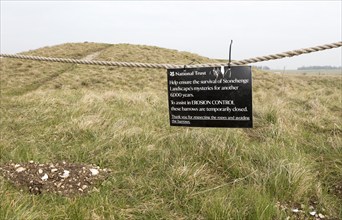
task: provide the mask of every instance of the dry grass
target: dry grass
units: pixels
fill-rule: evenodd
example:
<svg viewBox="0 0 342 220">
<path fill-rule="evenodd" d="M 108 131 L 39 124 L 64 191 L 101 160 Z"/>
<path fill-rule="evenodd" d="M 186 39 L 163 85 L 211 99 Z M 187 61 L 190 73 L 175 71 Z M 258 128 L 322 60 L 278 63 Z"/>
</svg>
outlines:
<svg viewBox="0 0 342 220">
<path fill-rule="evenodd" d="M 253 70 L 253 101 L 255 129 L 182 128 L 169 126 L 167 102 L 166 72 L 162 70 L 96 67 L 79 65 L 70 65 L 1 59 L 1 120 L 0 163 L 11 161 L 25 162 L 32 160 L 43 162 L 64 160 L 72 162 L 90 163 L 110 168 L 113 172 L 110 178 L 98 187 L 99 191 L 84 197 L 66 198 L 48 194 L 39 196 L 29 195 L 26 191 L 19 192 L 0 177 L 0 219 L 270 219 L 297 218 L 289 210 L 281 210 L 276 204 L 287 204 L 289 208 L 301 208 L 305 211 L 312 204 L 318 212 L 333 218 L 342 218 L 341 207 L 342 198 L 335 192 L 336 186 L 342 182 L 342 134 L 341 76 L 280 76 Z M 189 63 L 194 59 L 204 63 L 212 61 L 193 54 L 154 47 L 131 45 L 101 45 L 88 43 L 84 44 L 68 44 L 27 52 L 36 55 L 70 57 L 84 57 L 95 52 L 101 52 L 96 59 L 107 60 L 163 63 Z M 302 218 L 311 218 L 306 211 Z"/>
</svg>

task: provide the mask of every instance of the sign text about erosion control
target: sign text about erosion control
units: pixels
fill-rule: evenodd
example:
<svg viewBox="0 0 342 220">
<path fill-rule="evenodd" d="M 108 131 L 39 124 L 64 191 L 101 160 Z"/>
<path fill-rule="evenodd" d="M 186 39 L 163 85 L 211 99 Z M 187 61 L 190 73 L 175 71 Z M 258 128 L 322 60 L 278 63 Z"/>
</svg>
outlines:
<svg viewBox="0 0 342 220">
<path fill-rule="evenodd" d="M 252 112 L 252 89 L 251 66 L 233 66 L 229 72 L 228 67 L 221 67 L 190 68 L 178 69 L 168 69 L 168 87 L 169 103 L 170 125 L 175 126 L 212 127 L 253 127 Z"/>
</svg>

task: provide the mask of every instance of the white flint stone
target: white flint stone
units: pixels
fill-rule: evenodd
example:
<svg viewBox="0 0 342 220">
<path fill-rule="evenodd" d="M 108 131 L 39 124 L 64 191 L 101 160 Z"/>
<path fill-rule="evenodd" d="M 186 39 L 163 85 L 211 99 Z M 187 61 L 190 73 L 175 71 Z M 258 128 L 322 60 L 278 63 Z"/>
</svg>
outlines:
<svg viewBox="0 0 342 220">
<path fill-rule="evenodd" d="M 40 178 L 44 181 L 46 181 L 48 179 L 48 175 L 46 174 L 45 173 L 43 177 Z"/>
<path fill-rule="evenodd" d="M 319 218 L 321 218 L 322 219 L 326 217 L 322 214 L 320 213 L 318 214 Z"/>
<path fill-rule="evenodd" d="M 41 170 L 40 168 L 38 171 L 39 174 L 42 174 L 43 172 L 42 168 Z"/>
<path fill-rule="evenodd" d="M 316 215 L 316 211 L 311 211 L 313 212 L 309 212 L 309 213 L 311 216 L 315 216 Z"/>
<path fill-rule="evenodd" d="M 64 173 L 59 177 L 65 178 L 69 177 L 70 173 L 70 171 L 66 170 L 64 170 Z"/>
<path fill-rule="evenodd" d="M 50 170 L 52 171 L 50 172 L 55 172 L 59 169 L 54 168 Z"/>
<path fill-rule="evenodd" d="M 14 167 L 16 168 L 20 167 L 20 164 L 15 164 Z"/>
<path fill-rule="evenodd" d="M 300 211 L 296 208 L 291 210 L 293 211 L 291 212 L 297 213 Z"/>
<path fill-rule="evenodd" d="M 32 160 L 29 161 L 30 165 L 31 164 L 35 162 Z"/>
<path fill-rule="evenodd" d="M 89 169 L 92 175 L 94 176 L 99 174 L 99 171 L 96 169 L 92 168 L 90 169 Z"/>
<path fill-rule="evenodd" d="M 16 169 L 16 172 L 20 173 L 21 172 L 25 171 L 26 169 L 27 168 L 19 167 Z"/>
</svg>

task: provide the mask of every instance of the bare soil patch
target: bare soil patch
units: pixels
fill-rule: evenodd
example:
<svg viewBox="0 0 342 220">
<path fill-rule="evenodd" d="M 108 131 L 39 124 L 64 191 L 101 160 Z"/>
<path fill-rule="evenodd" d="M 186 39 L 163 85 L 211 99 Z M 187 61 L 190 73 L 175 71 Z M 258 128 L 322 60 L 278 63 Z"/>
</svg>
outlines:
<svg viewBox="0 0 342 220">
<path fill-rule="evenodd" d="M 22 190 L 28 190 L 31 194 L 54 193 L 66 196 L 79 195 L 88 193 L 96 189 L 95 187 L 99 182 L 104 180 L 108 177 L 110 170 L 106 169 L 102 169 L 97 166 L 93 165 L 62 162 L 50 163 L 38 163 L 31 161 L 28 163 L 11 163 L 0 165 L 0 175 L 4 176 L 9 181 L 16 187 Z"/>
<path fill-rule="evenodd" d="M 342 199 L 342 180 L 334 186 L 334 190 L 336 195 L 341 199 Z"/>
<path fill-rule="evenodd" d="M 99 51 L 88 55 L 83 58 L 83 60 L 93 60 L 97 57 L 98 57 L 101 51 Z"/>
</svg>

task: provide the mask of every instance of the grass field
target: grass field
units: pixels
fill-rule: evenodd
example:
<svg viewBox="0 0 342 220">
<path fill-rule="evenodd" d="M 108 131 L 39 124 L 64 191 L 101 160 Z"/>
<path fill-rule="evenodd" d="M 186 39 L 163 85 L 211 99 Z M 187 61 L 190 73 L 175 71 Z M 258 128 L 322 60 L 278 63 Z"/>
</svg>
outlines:
<svg viewBox="0 0 342 220">
<path fill-rule="evenodd" d="M 84 196 L 68 197 L 52 194 L 31 195 L 27 190 L 20 191 L 0 176 L 0 219 L 162 219 L 288 219 L 315 219 L 308 213 L 313 210 L 329 219 L 342 219 L 342 125 L 342 76 L 315 76 L 279 75 L 253 70 L 253 105 L 254 129 L 229 129 L 170 127 L 168 116 L 166 71 L 155 69 L 121 68 L 38 62 L 2 58 L 1 63 L 1 90 L 0 163 L 37 161 L 41 162 L 62 161 L 95 164 L 112 170 L 111 175 L 97 186 L 98 190 Z M 67 44 L 30 51 L 24 54 L 81 58 L 99 51 L 98 60 L 130 61 L 156 63 L 189 63 L 193 60 L 203 63 L 214 61 L 189 53 L 155 47 L 121 44 L 117 45 L 86 43 Z M 292 212 L 297 208 L 300 212 Z"/>
</svg>

